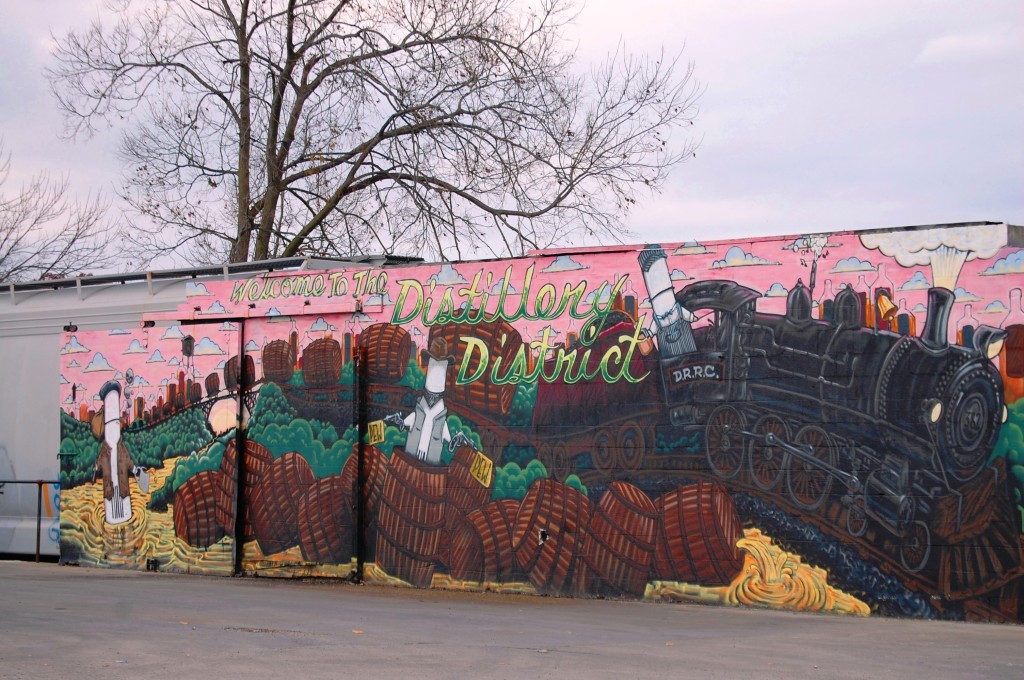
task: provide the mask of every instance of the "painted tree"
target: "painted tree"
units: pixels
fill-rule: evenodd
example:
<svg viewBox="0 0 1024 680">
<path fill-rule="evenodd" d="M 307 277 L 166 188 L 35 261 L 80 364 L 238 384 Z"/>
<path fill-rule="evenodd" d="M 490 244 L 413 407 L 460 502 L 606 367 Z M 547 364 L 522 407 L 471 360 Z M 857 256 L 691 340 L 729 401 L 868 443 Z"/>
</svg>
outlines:
<svg viewBox="0 0 1024 680">
<path fill-rule="evenodd" d="M 669 138 L 693 121 L 697 91 L 690 68 L 674 59 L 632 57 L 621 52 L 582 75 L 564 33 L 577 14 L 572 0 L 157 0 L 136 3 L 119 0 L 114 25 L 97 23 L 59 39 L 48 76 L 71 136 L 88 136 L 99 124 L 125 125 L 121 147 L 126 173 L 122 196 L 155 226 L 132 236 L 150 256 L 174 250 L 194 261 L 240 261 L 303 254 L 341 257 L 370 251 L 460 258 L 464 253 L 517 254 L 532 247 L 618 238 L 624 216 L 642 193 L 660 188 L 668 170 L 693 154 L 692 141 Z"/>
<path fill-rule="evenodd" d="M 0 143 L 0 282 L 13 282 L 47 278 L 64 278 L 80 272 L 108 266 L 113 259 L 106 247 L 116 231 L 104 220 L 107 205 L 97 197 L 78 203 L 69 196 L 69 185 L 66 178 L 55 178 L 44 172 L 34 175 L 18 189 L 9 192 L 10 159 Z"/>
</svg>

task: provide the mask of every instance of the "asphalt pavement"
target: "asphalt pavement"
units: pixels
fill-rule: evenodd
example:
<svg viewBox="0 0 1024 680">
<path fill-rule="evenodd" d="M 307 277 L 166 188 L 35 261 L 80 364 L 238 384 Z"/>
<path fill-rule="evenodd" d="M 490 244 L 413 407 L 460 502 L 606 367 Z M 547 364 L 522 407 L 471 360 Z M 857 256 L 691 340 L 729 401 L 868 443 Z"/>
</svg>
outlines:
<svg viewBox="0 0 1024 680">
<path fill-rule="evenodd" d="M 296 680 L 310 678 L 546 678 L 806 678 L 1024 678 L 1024 626 L 849 617 L 764 610 L 629 601 L 595 600 L 435 591 L 261 578 L 229 578 L 101 569 L 8 561 L 0 562 L 0 678 L 44 680 L 49 678 L 160 679 L 222 678 Z"/>
</svg>

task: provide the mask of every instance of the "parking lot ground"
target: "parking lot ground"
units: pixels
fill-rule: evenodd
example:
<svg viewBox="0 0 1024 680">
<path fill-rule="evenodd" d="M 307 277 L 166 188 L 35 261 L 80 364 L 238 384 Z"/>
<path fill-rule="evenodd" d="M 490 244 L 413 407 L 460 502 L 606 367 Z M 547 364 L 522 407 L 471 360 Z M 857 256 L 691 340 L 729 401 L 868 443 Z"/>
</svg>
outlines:
<svg viewBox="0 0 1024 680">
<path fill-rule="evenodd" d="M 573 599 L 419 590 L 262 578 L 227 578 L 95 569 L 3 560 L 0 571 L 0 678 L 103 678 L 107 679 L 276 678 L 283 680 L 318 678 L 663 678 L 1012 678 L 1024 678 L 1024 626 L 830 616 L 779 611 L 628 601 Z"/>
</svg>

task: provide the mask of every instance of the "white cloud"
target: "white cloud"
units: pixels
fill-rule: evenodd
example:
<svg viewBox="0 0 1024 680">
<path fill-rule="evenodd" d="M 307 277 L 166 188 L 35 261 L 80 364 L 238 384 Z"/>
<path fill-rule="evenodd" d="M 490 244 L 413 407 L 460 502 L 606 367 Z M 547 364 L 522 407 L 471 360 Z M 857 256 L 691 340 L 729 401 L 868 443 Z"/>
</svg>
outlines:
<svg viewBox="0 0 1024 680">
<path fill-rule="evenodd" d="M 180 339 L 184 337 L 184 333 L 183 333 L 178 325 L 172 325 L 166 329 L 162 336 L 161 335 L 161 340 L 174 339 Z"/>
<path fill-rule="evenodd" d="M 870 262 L 861 260 L 855 256 L 854 256 L 837 261 L 830 273 L 848 273 L 855 272 L 876 271 L 876 267 Z"/>
<path fill-rule="evenodd" d="M 788 290 L 780 283 L 776 281 L 765 293 L 765 297 L 788 297 Z"/>
<path fill-rule="evenodd" d="M 126 354 L 145 353 L 149 350 L 142 345 L 140 340 L 136 339 L 133 339 L 126 350 L 122 353 Z"/>
<path fill-rule="evenodd" d="M 439 272 L 429 277 L 428 281 L 434 281 L 439 285 L 445 285 L 464 284 L 469 282 L 450 264 L 445 262 L 441 267 Z"/>
<path fill-rule="evenodd" d="M 982 314 L 995 314 L 1004 315 L 1008 313 L 1009 309 L 1000 299 L 992 302 L 979 312 Z"/>
<path fill-rule="evenodd" d="M 165 363 L 166 361 L 163 356 L 159 349 L 156 349 L 146 362 L 148 363 Z"/>
<path fill-rule="evenodd" d="M 1015 37 L 1005 30 L 984 32 L 964 33 L 943 36 L 928 40 L 915 59 L 919 64 L 935 64 L 951 62 L 964 62 L 988 60 L 1007 56 L 1021 50 L 1020 37 Z"/>
<path fill-rule="evenodd" d="M 901 291 L 920 290 L 925 290 L 931 287 L 931 285 L 924 273 L 920 271 L 915 271 L 914 274 L 902 285 L 897 289 Z"/>
<path fill-rule="evenodd" d="M 199 282 L 187 282 L 185 287 L 186 297 L 211 295 L 203 283 Z"/>
</svg>

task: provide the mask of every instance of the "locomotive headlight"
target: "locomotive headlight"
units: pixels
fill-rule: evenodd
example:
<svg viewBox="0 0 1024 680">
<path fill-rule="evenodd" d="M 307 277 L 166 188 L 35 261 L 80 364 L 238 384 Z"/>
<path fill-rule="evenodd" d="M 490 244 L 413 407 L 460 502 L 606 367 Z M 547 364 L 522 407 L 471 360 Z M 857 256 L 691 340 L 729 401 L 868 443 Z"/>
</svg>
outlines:
<svg viewBox="0 0 1024 680">
<path fill-rule="evenodd" d="M 1004 345 L 1005 340 L 1008 334 L 1005 330 L 985 325 L 981 325 L 976 329 L 973 343 L 976 350 L 990 360 L 994 360 L 1000 353 Z"/>
<path fill-rule="evenodd" d="M 941 417 L 943 409 L 942 404 L 939 400 L 935 399 L 927 400 L 924 404 L 924 412 L 926 417 L 930 423 L 936 423 Z"/>
</svg>

